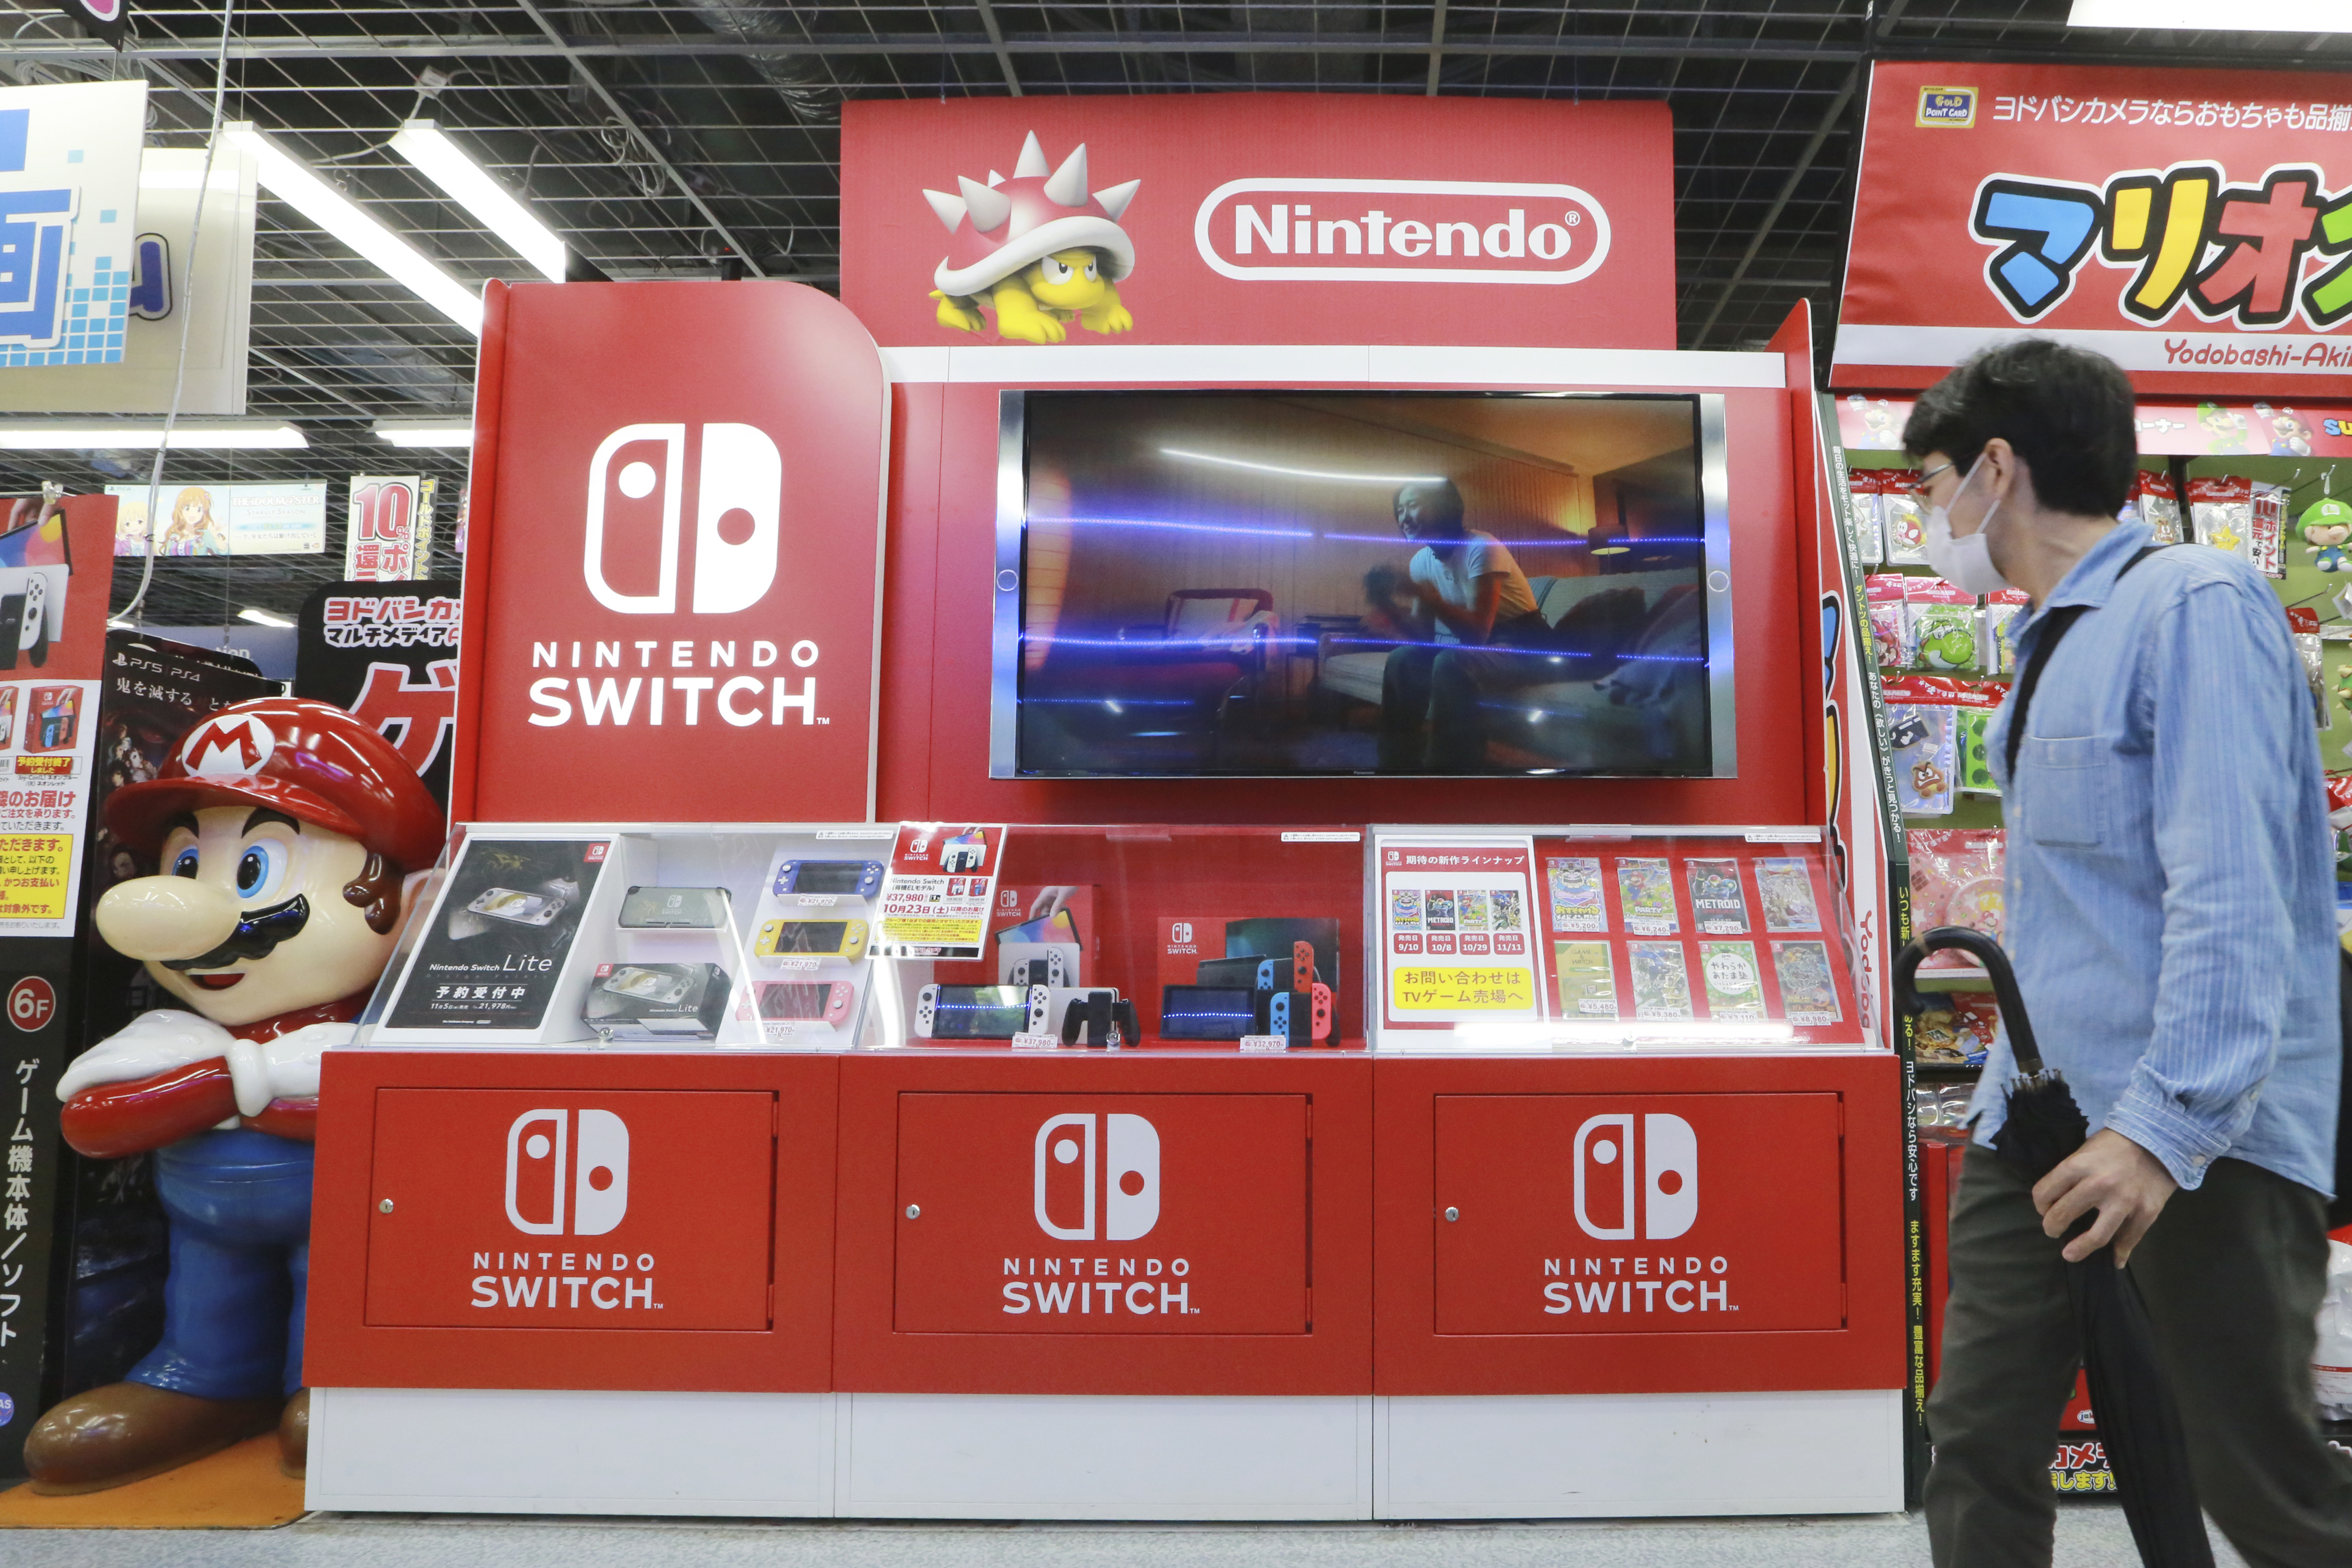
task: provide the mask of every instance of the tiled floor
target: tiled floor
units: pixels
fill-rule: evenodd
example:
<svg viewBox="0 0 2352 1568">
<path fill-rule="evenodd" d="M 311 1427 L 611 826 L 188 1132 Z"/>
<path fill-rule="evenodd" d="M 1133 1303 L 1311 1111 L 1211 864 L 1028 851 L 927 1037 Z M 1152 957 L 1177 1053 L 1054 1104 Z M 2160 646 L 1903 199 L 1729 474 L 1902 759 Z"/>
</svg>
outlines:
<svg viewBox="0 0 2352 1568">
<path fill-rule="evenodd" d="M 1825 1519 L 1392 1526 L 1118 1526 L 785 1523 L 425 1518 L 317 1514 L 275 1531 L 240 1532 L 24 1531 L 0 1536 L 0 1560 L 14 1568 L 667 1568 L 674 1564 L 706 1568 L 1889 1568 L 1928 1562 L 1925 1526 L 1918 1514 Z M 2061 1509 L 2056 1568 L 2127 1568 L 2137 1562 L 2119 1508 L 2087 1501 Z M 2221 1568 L 2243 1568 L 2240 1559 L 2221 1545 Z"/>
</svg>

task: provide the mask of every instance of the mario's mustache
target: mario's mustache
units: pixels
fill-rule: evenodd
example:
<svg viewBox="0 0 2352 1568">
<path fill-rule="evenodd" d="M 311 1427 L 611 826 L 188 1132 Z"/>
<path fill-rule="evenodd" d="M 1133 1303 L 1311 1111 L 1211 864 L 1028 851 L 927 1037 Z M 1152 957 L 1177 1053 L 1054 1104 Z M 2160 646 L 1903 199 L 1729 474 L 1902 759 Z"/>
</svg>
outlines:
<svg viewBox="0 0 2352 1568">
<path fill-rule="evenodd" d="M 295 937 L 304 930 L 310 913 L 306 896 L 297 895 L 288 900 L 242 915 L 231 934 L 215 948 L 194 958 L 165 961 L 164 966 L 176 972 L 225 968 L 244 959 L 267 959 L 278 944 Z"/>
</svg>

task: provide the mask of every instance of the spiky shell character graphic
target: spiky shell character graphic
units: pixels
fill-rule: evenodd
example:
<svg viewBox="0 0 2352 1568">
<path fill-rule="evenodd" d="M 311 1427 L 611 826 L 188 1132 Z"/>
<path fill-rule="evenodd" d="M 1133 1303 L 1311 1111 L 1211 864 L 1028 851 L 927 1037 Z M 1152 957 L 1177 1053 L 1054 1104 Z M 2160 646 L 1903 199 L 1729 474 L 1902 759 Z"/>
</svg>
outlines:
<svg viewBox="0 0 2352 1568">
<path fill-rule="evenodd" d="M 1011 180 L 991 170 L 985 184 L 960 175 L 956 195 L 926 189 L 923 195 L 950 236 L 950 248 L 935 271 L 937 318 L 941 326 L 976 333 L 986 331 L 991 310 L 999 336 L 1043 344 L 1066 342 L 1071 321 L 1097 333 L 1125 332 L 1134 325 L 1116 286 L 1134 270 L 1134 247 L 1119 220 L 1139 187 L 1139 179 L 1098 191 L 1089 191 L 1087 147 L 1082 143 L 1053 172 L 1034 132 L 1028 135 Z"/>
</svg>

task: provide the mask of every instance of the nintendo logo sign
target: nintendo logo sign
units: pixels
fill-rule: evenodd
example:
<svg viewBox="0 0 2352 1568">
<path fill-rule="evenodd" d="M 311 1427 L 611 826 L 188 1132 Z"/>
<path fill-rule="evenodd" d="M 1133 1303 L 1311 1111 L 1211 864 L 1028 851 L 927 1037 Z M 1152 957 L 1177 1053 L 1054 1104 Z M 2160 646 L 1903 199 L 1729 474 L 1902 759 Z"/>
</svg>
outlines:
<svg viewBox="0 0 2352 1568">
<path fill-rule="evenodd" d="M 1264 178 L 1231 181 L 1212 192 L 1195 214 L 1195 247 L 1210 268 L 1234 279 L 1567 284 L 1590 277 L 1608 257 L 1611 235 L 1607 213 L 1591 194 L 1567 184 Z"/>
</svg>

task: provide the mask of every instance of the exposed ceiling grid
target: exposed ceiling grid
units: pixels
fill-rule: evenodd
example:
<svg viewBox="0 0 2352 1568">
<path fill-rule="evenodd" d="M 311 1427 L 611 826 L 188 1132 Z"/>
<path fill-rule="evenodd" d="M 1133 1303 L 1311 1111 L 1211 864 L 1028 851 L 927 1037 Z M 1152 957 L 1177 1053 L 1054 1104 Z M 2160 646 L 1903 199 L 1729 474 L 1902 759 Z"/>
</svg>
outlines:
<svg viewBox="0 0 2352 1568">
<path fill-rule="evenodd" d="M 838 105 L 847 99 L 1246 90 L 1428 92 L 1444 94 L 1573 100 L 1664 99 L 1675 118 L 1678 312 L 1684 344 L 1756 346 L 1801 298 L 1825 326 L 1834 316 L 1862 93 L 1839 94 L 1871 58 L 1962 58 L 2352 68 L 2352 38 L 2069 29 L 2066 0 L 1616 0 L 1613 4 L 1082 5 L 587 0 L 341 5 L 239 0 L 230 47 L 228 118 L 250 119 L 342 182 L 346 192 L 467 282 L 525 271 L 503 247 L 385 146 L 404 119 L 432 117 L 555 226 L 576 253 L 614 278 L 712 277 L 726 268 L 832 287 L 838 281 Z M 308 452 L 187 455 L 174 479 L 330 478 L 386 468 L 435 474 L 452 498 L 463 480 L 462 453 L 394 450 L 370 433 L 373 418 L 463 415 L 470 398 L 474 340 L 276 200 L 264 199 L 257 226 L 250 413 L 300 422 Z M 20 17 L 0 45 L 0 70 L 25 83 L 147 74 L 155 142 L 199 145 L 220 33 L 219 0 L 161 0 L 136 7 L 133 47 L 120 58 L 80 37 L 38 0 L 11 0 Z M 340 516 L 326 557 L 159 563 L 152 619 L 194 610 L 229 599 L 283 611 L 341 563 Z M 139 453 L 0 458 L 0 489 L 56 479 L 78 489 L 146 472 Z"/>
</svg>

